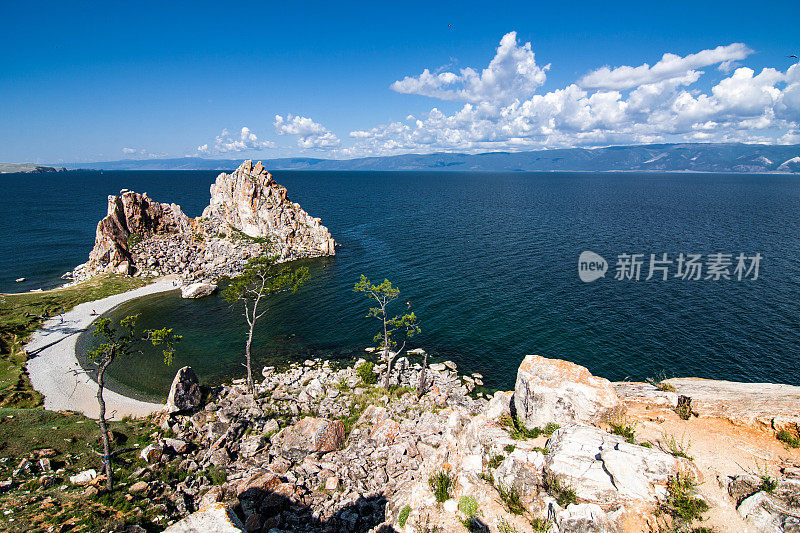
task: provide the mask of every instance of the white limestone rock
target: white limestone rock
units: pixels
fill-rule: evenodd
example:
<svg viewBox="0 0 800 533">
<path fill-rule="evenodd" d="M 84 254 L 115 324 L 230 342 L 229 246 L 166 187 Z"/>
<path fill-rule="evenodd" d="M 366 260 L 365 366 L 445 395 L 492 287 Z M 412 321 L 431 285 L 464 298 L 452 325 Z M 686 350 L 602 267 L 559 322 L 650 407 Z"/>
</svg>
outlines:
<svg viewBox="0 0 800 533">
<path fill-rule="evenodd" d="M 245 527 L 236 515 L 232 510 L 228 510 L 224 504 L 220 502 L 201 509 L 183 519 L 164 530 L 164 533 L 240 533 L 245 531 Z"/>
<path fill-rule="evenodd" d="M 191 299 L 204 297 L 212 294 L 217 290 L 217 285 L 210 283 L 202 282 L 198 282 L 187 285 L 181 287 L 181 297 L 185 299 Z"/>
<path fill-rule="evenodd" d="M 536 355 L 527 355 L 518 369 L 514 398 L 517 415 L 527 428 L 541 427 L 552 421 L 560 425 L 578 422 L 595 422 L 619 406 L 620 402 L 610 382 L 603 378 L 593 376 L 586 368 L 568 361 L 544 358 Z"/>
</svg>

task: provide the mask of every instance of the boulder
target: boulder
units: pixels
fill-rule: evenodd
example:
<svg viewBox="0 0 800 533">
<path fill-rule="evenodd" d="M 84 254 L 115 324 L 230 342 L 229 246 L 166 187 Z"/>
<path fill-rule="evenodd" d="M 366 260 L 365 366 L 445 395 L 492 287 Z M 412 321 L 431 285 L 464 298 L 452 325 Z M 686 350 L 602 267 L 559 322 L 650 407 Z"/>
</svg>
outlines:
<svg viewBox="0 0 800 533">
<path fill-rule="evenodd" d="M 149 463 L 156 463 L 160 460 L 163 453 L 163 447 L 157 444 L 150 444 L 142 449 L 140 453 L 140 457 L 144 460 Z"/>
<path fill-rule="evenodd" d="M 196 375 L 190 366 L 186 366 L 178 370 L 171 386 L 165 410 L 169 413 L 185 412 L 192 411 L 200 407 L 201 403 L 201 391 L 198 379 Z"/>
<path fill-rule="evenodd" d="M 550 422 L 563 425 L 575 422 L 593 422 L 600 419 L 621 405 L 612 385 L 608 380 L 592 375 L 586 368 L 568 361 L 544 358 L 536 355 L 527 355 L 518 369 L 514 395 L 514 402 L 518 417 L 528 429 L 543 426 Z"/>
<path fill-rule="evenodd" d="M 201 509 L 183 519 L 164 530 L 164 533 L 240 533 L 246 530 L 241 521 L 232 510 L 227 509 L 223 503 L 216 503 Z"/>
<path fill-rule="evenodd" d="M 70 483 L 75 484 L 81 485 L 89 483 L 94 480 L 97 476 L 97 472 L 93 469 L 88 469 L 90 470 L 83 471 L 78 474 L 74 475 L 69 478 Z"/>
<path fill-rule="evenodd" d="M 565 509 L 553 512 L 554 518 L 553 522 L 556 524 L 559 533 L 603 533 L 615 530 L 614 525 L 609 521 L 605 512 L 599 505 L 591 503 L 583 503 L 581 504 L 570 504 Z"/>
<path fill-rule="evenodd" d="M 697 476 L 690 462 L 660 451 L 628 443 L 623 437 L 612 435 L 594 427 L 579 425 L 572 425 L 557 430 L 547 442 L 548 453 L 545 457 L 545 473 L 558 478 L 560 482 L 573 488 L 579 501 L 597 504 L 606 509 L 615 508 L 625 503 L 635 502 L 654 505 L 667 496 L 666 485 L 668 477 L 678 472 L 688 475 Z"/>
<path fill-rule="evenodd" d="M 181 287 L 181 297 L 185 299 L 191 299 L 204 297 L 210 295 L 216 291 L 217 285 L 210 283 L 199 282 L 186 285 Z"/>
<path fill-rule="evenodd" d="M 512 411 L 513 393 L 512 391 L 499 391 L 495 393 L 484 411 L 485 415 L 490 419 L 496 421 L 500 419 L 504 416 L 510 416 Z"/>
<path fill-rule="evenodd" d="M 301 460 L 309 453 L 315 452 L 326 453 L 342 449 L 345 439 L 345 428 L 341 421 L 333 421 L 321 418 L 307 417 L 293 425 L 285 428 L 275 435 L 272 442 L 277 444 L 284 456 L 293 460 Z"/>
</svg>

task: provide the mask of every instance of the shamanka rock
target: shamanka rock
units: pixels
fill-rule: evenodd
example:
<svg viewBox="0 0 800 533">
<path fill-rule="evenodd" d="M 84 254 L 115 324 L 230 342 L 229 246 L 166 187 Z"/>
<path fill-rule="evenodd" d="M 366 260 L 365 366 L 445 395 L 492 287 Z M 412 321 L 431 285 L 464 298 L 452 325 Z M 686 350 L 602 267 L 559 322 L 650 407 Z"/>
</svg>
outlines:
<svg viewBox="0 0 800 533">
<path fill-rule="evenodd" d="M 73 278 L 76 283 L 104 273 L 154 276 L 179 273 L 186 284 L 238 275 L 251 257 L 270 254 L 282 261 L 335 254 L 335 243 L 326 227 L 289 199 L 285 188 L 276 183 L 260 162 L 246 161 L 232 174 L 222 173 L 212 185 L 210 202 L 200 218 L 191 219 L 176 205 L 155 202 L 145 194 L 123 190 L 119 196 L 108 196 L 108 215 L 98 223 L 95 244 L 87 262 L 73 269 Z"/>
</svg>

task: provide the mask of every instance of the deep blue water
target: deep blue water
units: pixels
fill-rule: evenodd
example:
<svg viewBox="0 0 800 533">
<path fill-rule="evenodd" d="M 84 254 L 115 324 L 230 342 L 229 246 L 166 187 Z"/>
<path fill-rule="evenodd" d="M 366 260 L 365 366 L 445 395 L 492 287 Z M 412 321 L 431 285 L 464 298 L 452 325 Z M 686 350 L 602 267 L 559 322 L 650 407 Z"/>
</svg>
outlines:
<svg viewBox="0 0 800 533">
<path fill-rule="evenodd" d="M 488 387 L 511 388 L 520 359 L 528 352 L 575 361 L 612 380 L 668 375 L 800 384 L 799 340 L 800 290 L 800 183 L 795 176 L 686 174 L 274 172 L 275 177 L 308 212 L 321 218 L 341 245 L 335 258 L 313 261 L 311 279 L 297 295 L 275 301 L 259 328 L 255 346 L 258 364 L 317 354 L 340 358 L 358 352 L 371 343 L 377 324 L 365 318 L 368 302 L 351 291 L 360 274 L 395 282 L 422 321 L 423 333 L 414 343 L 459 363 L 461 369 L 485 374 Z M 149 193 L 155 200 L 179 202 L 190 216 L 197 216 L 208 201 L 208 187 L 218 172 L 84 172 L 53 175 L 0 175 L 0 292 L 56 285 L 60 274 L 86 259 L 93 242 L 95 224 L 105 213 L 105 197 L 124 187 Z M 243 373 L 244 322 L 239 309 L 216 297 L 190 302 L 168 293 L 124 305 L 115 315 L 140 312 L 143 327 L 169 326 L 184 335 L 174 365 L 190 364 L 208 381 Z M 641 281 L 614 281 L 613 271 L 618 253 L 667 254 L 674 260 L 679 253 L 762 254 L 758 280 L 733 281 L 644 280 L 649 265 L 643 265 Z M 152 395 L 165 394 L 176 367 L 164 368 L 156 353 L 147 351 L 134 365 L 118 364 L 113 374 L 120 383 Z M 587 285 L 577 277 L 577 258 L 583 250 L 594 250 L 610 262 L 608 277 Z M 31 280 L 25 284 L 13 283 L 21 275 Z"/>
</svg>

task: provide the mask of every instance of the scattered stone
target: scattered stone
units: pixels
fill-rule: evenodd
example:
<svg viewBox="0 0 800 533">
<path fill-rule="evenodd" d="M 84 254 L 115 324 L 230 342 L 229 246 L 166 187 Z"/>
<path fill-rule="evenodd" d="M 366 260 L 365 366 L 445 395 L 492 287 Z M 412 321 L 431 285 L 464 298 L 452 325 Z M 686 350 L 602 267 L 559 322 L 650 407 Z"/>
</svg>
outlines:
<svg viewBox="0 0 800 533">
<path fill-rule="evenodd" d="M 160 460 L 164 450 L 163 447 L 158 444 L 152 443 L 143 448 L 140 453 L 140 457 L 147 462 L 151 464 L 157 463 Z"/>
<path fill-rule="evenodd" d="M 148 483 L 144 481 L 139 481 L 135 483 L 127 490 L 131 493 L 138 493 L 146 491 L 149 487 Z"/>
<path fill-rule="evenodd" d="M 279 445 L 284 456 L 297 460 L 301 460 L 309 453 L 315 452 L 324 453 L 340 450 L 344 443 L 345 433 L 344 425 L 339 421 L 333 421 L 320 418 L 306 417 L 293 426 L 285 428 L 276 434 L 272 442 Z"/>
</svg>

